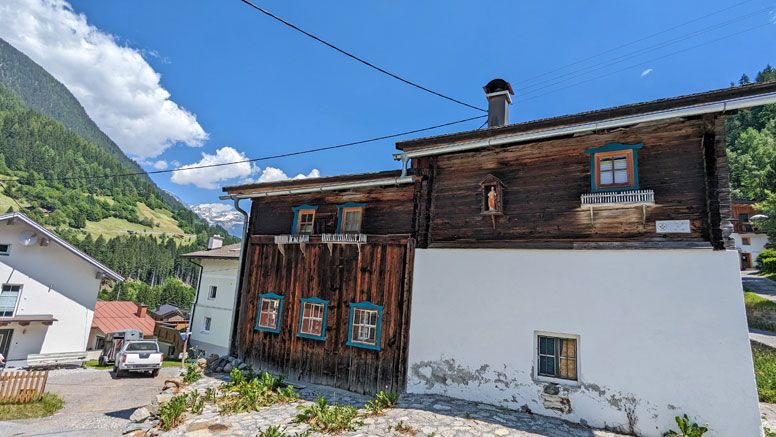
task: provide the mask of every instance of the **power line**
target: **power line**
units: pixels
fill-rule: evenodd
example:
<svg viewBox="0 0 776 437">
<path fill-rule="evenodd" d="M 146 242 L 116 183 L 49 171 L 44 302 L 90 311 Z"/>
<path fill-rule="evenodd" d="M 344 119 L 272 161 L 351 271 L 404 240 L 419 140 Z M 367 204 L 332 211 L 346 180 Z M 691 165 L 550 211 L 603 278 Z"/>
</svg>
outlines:
<svg viewBox="0 0 776 437">
<path fill-rule="evenodd" d="M 615 71 L 607 73 L 574 83 L 567 86 L 548 91 L 547 92 L 521 99 L 523 101 L 533 100 L 545 96 L 549 94 L 586 83 L 595 80 L 605 77 L 656 61 L 703 46 L 758 29 L 763 27 L 772 25 L 772 23 L 768 22 L 760 25 L 748 28 L 741 31 L 726 35 L 722 37 L 669 53 L 646 61 L 631 65 Z"/>
<path fill-rule="evenodd" d="M 612 65 L 618 64 L 646 53 L 652 52 L 662 48 L 682 42 L 694 37 L 710 31 L 714 31 L 772 9 L 768 7 L 704 28 L 700 29 L 648 47 L 630 52 L 610 59 L 600 63 L 594 64 L 553 77 L 549 77 L 535 83 L 522 88 L 523 91 L 528 90 L 528 93 L 547 88 L 553 85 L 564 82 L 566 80 L 557 80 L 568 76 L 571 79 L 597 71 L 601 70 Z M 556 81 L 548 85 L 547 82 Z"/>
<path fill-rule="evenodd" d="M 248 0 L 239 0 L 244 3 L 275 20 L 334 50 L 356 61 L 406 84 L 447 100 L 482 112 L 487 112 L 486 110 L 430 89 L 424 86 L 409 80 L 376 65 L 364 59 L 333 44 L 328 42 L 317 36 L 304 30 L 282 18 L 262 8 Z"/>
<path fill-rule="evenodd" d="M 277 159 L 354 146 L 408 135 L 428 131 L 479 119 L 486 118 L 488 115 L 482 115 L 423 128 L 396 133 L 372 138 L 334 145 L 314 148 L 274 155 L 229 162 L 203 165 L 197 165 L 183 166 L 173 169 L 146 171 L 101 175 L 60 177 L 42 178 L 38 180 L 46 181 L 58 180 L 56 181 L 99 179 L 168 173 L 180 171 L 217 167 Z M 0 182 L 7 182 L 16 181 L 15 179 L 0 179 Z"/>
<path fill-rule="evenodd" d="M 0 181 L 0 186 L 2 186 L 3 190 L 6 194 L 7 197 L 11 198 L 15 204 L 19 207 L 19 211 L 21 212 L 25 211 L 25 208 L 19 203 L 15 197 L 11 196 L 10 192 L 8 190 L 7 186 L 1 182 Z"/>
<path fill-rule="evenodd" d="M 690 20 L 640 38 L 606 50 L 546 72 L 541 74 L 524 79 L 515 83 L 518 85 L 531 81 L 538 78 L 544 78 L 546 75 L 561 71 L 569 67 L 580 64 L 597 57 L 606 54 L 616 51 L 622 48 L 628 47 L 663 34 L 715 15 L 738 7 L 744 4 L 751 2 L 753 0 L 745 0 L 733 5 Z"/>
</svg>

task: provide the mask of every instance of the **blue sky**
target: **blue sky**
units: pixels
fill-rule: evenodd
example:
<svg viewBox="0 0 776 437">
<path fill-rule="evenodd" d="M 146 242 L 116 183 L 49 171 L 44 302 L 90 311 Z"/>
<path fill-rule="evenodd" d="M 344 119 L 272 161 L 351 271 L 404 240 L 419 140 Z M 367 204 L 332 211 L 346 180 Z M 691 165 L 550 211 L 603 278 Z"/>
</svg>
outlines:
<svg viewBox="0 0 776 437">
<path fill-rule="evenodd" d="M 292 1 L 265 0 L 257 3 L 303 28 L 369 60 L 431 88 L 477 105 L 485 106 L 482 84 L 498 76 L 511 82 L 517 93 L 511 121 L 521 121 L 725 87 L 745 72 L 752 75 L 768 63 L 776 64 L 776 25 L 772 25 L 776 1 L 750 0 L 732 9 L 549 75 L 559 67 L 741 2 L 736 0 L 624 2 L 506 1 Z M 140 159 L 150 170 L 155 162 L 189 164 L 200 161 L 204 152 L 220 159 L 233 155 L 215 153 L 228 145 L 237 154 L 254 157 L 357 140 L 479 115 L 475 111 L 421 92 L 358 64 L 254 11 L 237 0 L 156 0 L 112 1 L 72 0 L 72 8 L 100 31 L 113 36 L 118 44 L 140 52 L 151 68 L 161 75 L 160 86 L 169 92 L 169 99 L 193 115 L 208 137 L 189 131 L 196 138 L 169 145 L 158 155 Z M 388 140 L 351 148 L 259 163 L 250 175 L 211 184 L 212 188 L 200 188 L 185 178 L 174 184 L 169 174 L 153 176 L 157 183 L 191 204 L 216 202 L 222 185 L 257 178 L 268 165 L 289 175 L 308 174 L 315 168 L 324 176 L 399 167 L 391 158 L 395 141 Z M 697 31 L 697 35 L 583 75 L 570 73 Z M 755 27 L 759 28 L 669 57 L 655 58 Z M 441 132 L 478 128 L 481 122 L 470 122 Z"/>
</svg>

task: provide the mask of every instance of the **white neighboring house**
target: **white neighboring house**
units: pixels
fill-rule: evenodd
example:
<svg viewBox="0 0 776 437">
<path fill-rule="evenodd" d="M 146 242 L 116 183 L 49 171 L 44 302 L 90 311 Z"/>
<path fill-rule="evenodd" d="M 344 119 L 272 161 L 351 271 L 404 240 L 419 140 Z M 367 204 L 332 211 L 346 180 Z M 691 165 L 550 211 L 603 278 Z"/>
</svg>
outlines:
<svg viewBox="0 0 776 437">
<path fill-rule="evenodd" d="M 741 270 L 753 269 L 756 265 L 757 258 L 761 251 L 766 248 L 768 241 L 767 234 L 759 232 L 756 226 L 752 223 L 751 218 L 755 216 L 757 212 L 753 206 L 753 202 L 747 201 L 734 201 L 732 205 L 732 216 L 731 223 L 733 224 L 735 232 L 731 234 L 740 257 Z"/>
<path fill-rule="evenodd" d="M 67 352 L 78 352 L 86 350 L 97 297 L 103 279 L 107 278 L 121 282 L 124 278 L 23 214 L 17 212 L 0 215 L 0 323 L 0 352 L 11 362 L 22 364 L 29 354 L 41 354 Z"/>
<path fill-rule="evenodd" d="M 204 351 L 208 354 L 215 353 L 219 355 L 228 355 L 234 316 L 235 293 L 239 268 L 240 243 L 223 246 L 221 237 L 215 236 L 209 239 L 208 249 L 183 255 L 199 263 L 201 267 L 201 273 L 196 301 L 191 315 L 191 346 Z"/>
</svg>

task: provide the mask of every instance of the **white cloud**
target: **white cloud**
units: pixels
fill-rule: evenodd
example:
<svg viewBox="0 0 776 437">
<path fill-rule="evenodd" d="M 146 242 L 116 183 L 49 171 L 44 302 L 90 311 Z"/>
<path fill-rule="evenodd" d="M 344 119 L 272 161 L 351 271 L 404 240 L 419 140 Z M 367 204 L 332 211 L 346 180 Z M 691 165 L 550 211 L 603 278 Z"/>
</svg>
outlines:
<svg viewBox="0 0 776 437">
<path fill-rule="evenodd" d="M 157 170 L 165 170 L 168 168 L 168 164 L 166 161 L 162 160 L 158 160 L 153 164 L 153 168 Z"/>
<path fill-rule="evenodd" d="M 262 172 L 260 177 L 255 181 L 259 183 L 280 181 L 284 180 L 293 179 L 298 179 L 315 178 L 320 177 L 320 173 L 318 169 L 312 169 L 307 175 L 299 173 L 291 179 L 283 170 L 273 167 L 266 167 Z"/>
<path fill-rule="evenodd" d="M 220 182 L 231 179 L 249 177 L 257 172 L 258 168 L 247 162 L 242 162 L 237 164 L 172 172 L 171 182 L 182 185 L 191 184 L 201 188 L 212 189 L 217 188 Z M 238 161 L 243 161 L 248 159 L 244 154 L 231 147 L 226 146 L 216 150 L 215 154 L 202 153 L 202 158 L 200 161 L 182 166 L 181 168 L 188 168 L 206 165 L 210 165 Z"/>
<path fill-rule="evenodd" d="M 643 71 L 642 70 L 641 77 L 645 77 L 652 73 L 653 71 L 653 69 L 652 68 L 648 68 Z"/>
<path fill-rule="evenodd" d="M 128 154 L 136 158 L 155 157 L 174 144 L 180 142 L 193 147 L 201 146 L 208 136 L 193 114 L 169 99 L 171 94 L 160 85 L 160 76 L 144 59 L 140 50 L 120 45 L 114 37 L 89 24 L 84 14 L 76 14 L 66 0 L 3 0 L 0 4 L 0 36 L 42 66 L 65 85 L 78 99 L 92 119 Z"/>
</svg>

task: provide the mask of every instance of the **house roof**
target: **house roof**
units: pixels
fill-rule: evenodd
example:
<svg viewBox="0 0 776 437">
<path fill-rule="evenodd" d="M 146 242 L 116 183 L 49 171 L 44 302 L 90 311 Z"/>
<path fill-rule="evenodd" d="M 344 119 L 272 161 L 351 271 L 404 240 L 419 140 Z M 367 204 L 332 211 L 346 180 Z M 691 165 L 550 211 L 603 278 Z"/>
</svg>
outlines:
<svg viewBox="0 0 776 437">
<path fill-rule="evenodd" d="M 234 244 L 226 245 L 216 249 L 198 251 L 185 254 L 182 254 L 181 257 L 196 258 L 210 258 L 233 259 L 238 259 L 240 254 L 241 243 L 236 243 Z"/>
<path fill-rule="evenodd" d="M 316 187 L 346 183 L 365 182 L 384 179 L 391 179 L 401 176 L 401 171 L 397 170 L 386 171 L 367 173 L 340 175 L 326 177 L 295 179 L 280 181 L 260 183 L 223 187 L 223 191 L 232 194 L 256 194 L 275 191 L 285 189 L 295 189 L 309 187 Z"/>
<path fill-rule="evenodd" d="M 188 312 L 181 309 L 176 306 L 168 304 L 162 304 L 155 309 L 149 312 L 150 315 L 156 319 L 164 319 L 169 317 L 174 314 L 178 314 L 181 318 L 186 319 L 188 318 Z"/>
<path fill-rule="evenodd" d="M 12 219 L 18 219 L 24 222 L 31 227 L 45 235 L 50 239 L 63 247 L 78 257 L 91 264 L 101 272 L 107 276 L 117 281 L 124 281 L 123 277 L 80 250 L 67 241 L 50 231 L 21 212 L 14 212 L 0 215 L 0 222 Z"/>
<path fill-rule="evenodd" d="M 715 90 L 675 97 L 613 107 L 574 114 L 535 120 L 479 130 L 466 131 L 401 141 L 396 143 L 396 148 L 405 152 L 436 145 L 478 140 L 501 136 L 555 128 L 586 123 L 599 122 L 616 118 L 629 117 L 693 106 L 726 101 L 727 100 L 757 96 L 776 92 L 776 82 L 769 82 Z M 519 105 L 519 94 L 517 100 Z"/>
<path fill-rule="evenodd" d="M 130 329 L 141 330 L 145 336 L 152 336 L 154 331 L 155 321 L 151 316 L 146 313 L 142 318 L 137 316 L 138 305 L 130 301 L 106 301 L 98 300 L 96 303 L 92 325 L 105 334 L 112 332 Z"/>
</svg>

